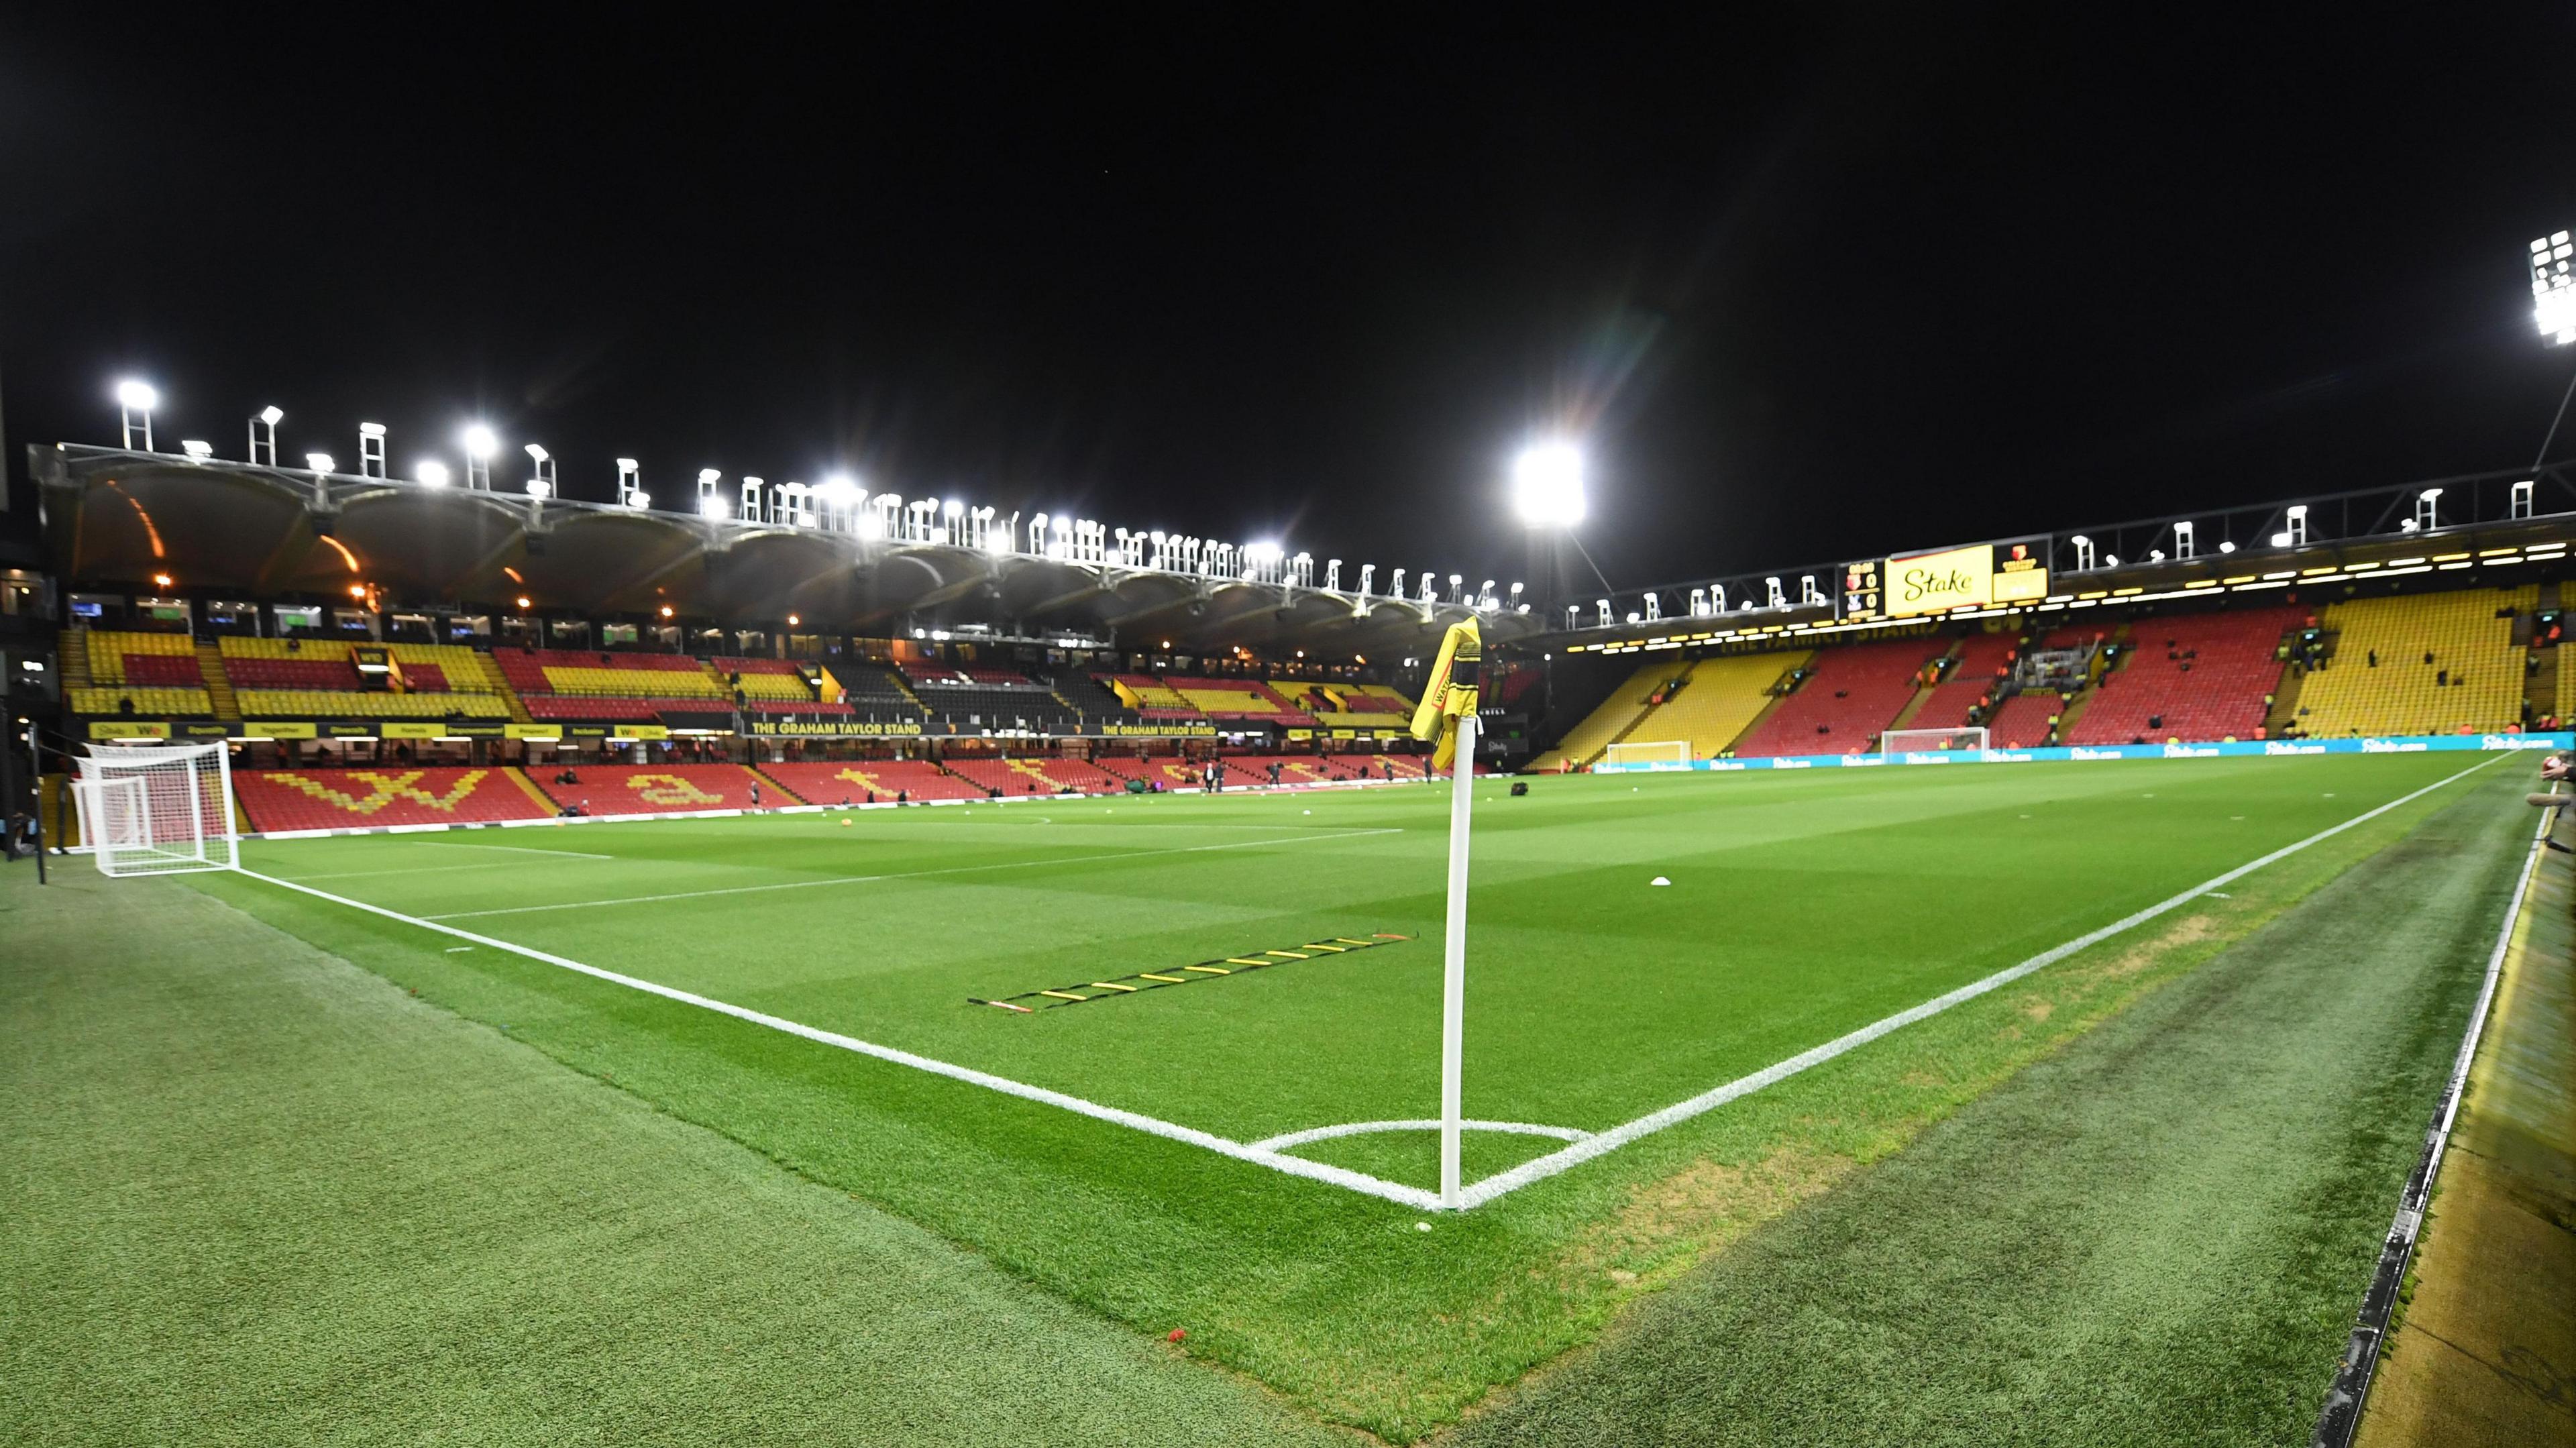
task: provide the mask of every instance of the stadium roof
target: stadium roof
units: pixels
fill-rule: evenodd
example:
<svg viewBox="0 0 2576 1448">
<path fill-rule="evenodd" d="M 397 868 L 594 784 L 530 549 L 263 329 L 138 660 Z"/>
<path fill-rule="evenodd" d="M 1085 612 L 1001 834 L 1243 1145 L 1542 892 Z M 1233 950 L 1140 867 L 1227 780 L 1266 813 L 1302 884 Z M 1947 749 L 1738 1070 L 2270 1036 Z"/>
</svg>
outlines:
<svg viewBox="0 0 2576 1448">
<path fill-rule="evenodd" d="M 1266 652 L 1389 657 L 1430 651 L 1447 626 L 1476 613 L 1496 640 L 1538 632 L 1538 617 L 1503 606 L 1475 608 L 1446 586 L 1438 598 L 1398 598 L 1295 581 L 1311 561 L 1266 558 L 1249 564 L 1231 550 L 1185 571 L 1110 547 L 1088 560 L 1051 545 L 1052 556 L 1009 546 L 968 547 L 943 528 L 927 541 L 804 522 L 756 522 L 60 443 L 29 449 L 48 548 L 59 576 L 71 587 L 146 586 L 159 574 L 190 590 L 238 590 L 248 597 L 339 596 L 362 584 L 396 607 L 481 606 L 507 612 L 524 596 L 535 613 L 637 614 L 775 627 L 794 615 L 808 632 L 882 636 L 970 624 L 1013 625 L 1023 634 L 1072 633 L 1124 647 L 1209 652 L 1239 644 Z"/>
</svg>

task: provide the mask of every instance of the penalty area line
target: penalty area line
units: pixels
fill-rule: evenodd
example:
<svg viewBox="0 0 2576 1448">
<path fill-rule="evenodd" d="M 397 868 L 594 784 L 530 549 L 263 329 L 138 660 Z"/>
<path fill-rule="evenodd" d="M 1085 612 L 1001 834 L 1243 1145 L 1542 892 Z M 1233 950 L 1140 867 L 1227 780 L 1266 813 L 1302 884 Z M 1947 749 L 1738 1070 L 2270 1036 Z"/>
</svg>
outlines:
<svg viewBox="0 0 2576 1448">
<path fill-rule="evenodd" d="M 1472 1208 L 1603 1155 L 1639 1139 L 1704 1114 L 1905 1027 L 2018 980 L 2182 906 L 2221 887 L 2431 793 L 2510 756 L 2500 754 L 2209 879 L 2125 917 L 1988 976 L 1709 1091 L 1606 1130 L 1469 1186 L 1461 1193 L 1463 1207 Z"/>
<path fill-rule="evenodd" d="M 1439 1209 L 1436 1193 L 1286 1154 L 1262 1145 L 1249 1145 L 1190 1127 L 805 1024 L 540 950 L 246 869 L 237 870 L 243 876 L 350 908 L 774 1030 L 819 1044 L 936 1075 L 1215 1152 L 1220 1155 L 1422 1210 Z"/>
</svg>

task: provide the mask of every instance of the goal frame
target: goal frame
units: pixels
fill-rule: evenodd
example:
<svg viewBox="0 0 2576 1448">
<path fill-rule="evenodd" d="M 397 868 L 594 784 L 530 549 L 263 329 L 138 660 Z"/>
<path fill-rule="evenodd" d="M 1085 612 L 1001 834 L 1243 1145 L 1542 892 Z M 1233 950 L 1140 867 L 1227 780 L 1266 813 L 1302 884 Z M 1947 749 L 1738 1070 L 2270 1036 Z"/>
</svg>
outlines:
<svg viewBox="0 0 2576 1448">
<path fill-rule="evenodd" d="M 1693 761 L 1693 743 L 1687 740 L 1661 740 L 1612 743 L 1605 748 L 1602 762 L 1624 767 L 1634 765 L 1652 766 L 1659 764 L 1686 767 Z M 1631 751 L 1667 750 L 1672 752 L 1661 756 L 1623 757 L 1622 750 Z"/>
<path fill-rule="evenodd" d="M 103 874 L 113 878 L 239 868 L 239 856 L 227 743 L 97 747 L 79 758 L 80 776 L 71 782 L 83 844 Z"/>
<path fill-rule="evenodd" d="M 1942 753 L 1982 756 L 1992 748 L 1990 731 L 1985 726 L 1963 726 L 1949 729 L 1892 729 L 1881 732 L 1878 752 L 1881 758 L 1893 758 L 1910 753 Z M 1925 741 L 1930 747 L 1921 748 L 1909 747 L 1914 740 Z M 1969 747 L 1961 748 L 1961 741 L 1973 739 Z M 1894 741 L 1908 741 L 1901 745 Z"/>
</svg>

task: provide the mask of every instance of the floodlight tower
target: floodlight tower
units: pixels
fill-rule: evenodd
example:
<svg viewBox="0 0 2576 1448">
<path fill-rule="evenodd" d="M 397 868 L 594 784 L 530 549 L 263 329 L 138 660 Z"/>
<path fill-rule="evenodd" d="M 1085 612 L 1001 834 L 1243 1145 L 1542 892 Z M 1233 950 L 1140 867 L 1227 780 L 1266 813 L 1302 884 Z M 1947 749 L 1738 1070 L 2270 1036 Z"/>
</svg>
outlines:
<svg viewBox="0 0 2576 1448">
<path fill-rule="evenodd" d="M 152 415 L 158 401 L 156 389 L 140 380 L 126 379 L 116 384 L 115 395 L 119 405 L 124 448 L 134 451 L 138 422 L 142 441 L 141 451 L 153 452 Z"/>
<path fill-rule="evenodd" d="M 276 425 L 285 416 L 281 408 L 271 405 L 264 408 L 249 421 L 247 459 L 254 464 L 264 464 L 272 468 L 277 465 L 276 437 Z"/>
<path fill-rule="evenodd" d="M 362 476 L 379 479 L 389 478 L 387 462 L 387 428 L 381 423 L 360 423 L 359 428 L 359 457 Z"/>
<path fill-rule="evenodd" d="M 648 508 L 651 500 L 640 483 L 640 463 L 634 458 L 617 458 L 616 462 L 617 470 L 617 501 L 622 506 L 638 509 Z"/>
<path fill-rule="evenodd" d="M 2530 242 L 2528 256 L 2535 319 L 2539 332 L 2555 346 L 2576 345 L 2576 241 L 2566 229 Z M 2572 399 L 2576 399 L 2576 378 L 2572 378 L 2532 466 L 2536 473 L 2545 461 Z"/>
<path fill-rule="evenodd" d="M 466 457 L 466 485 L 469 490 L 491 491 L 490 460 L 499 449 L 499 442 L 492 430 L 480 423 L 464 428 L 460 441 Z"/>
<path fill-rule="evenodd" d="M 532 475 L 526 484 L 526 491 L 531 498 L 542 500 L 557 495 L 557 484 L 554 458 L 542 445 L 532 442 L 524 445 L 524 450 L 531 459 Z"/>
</svg>

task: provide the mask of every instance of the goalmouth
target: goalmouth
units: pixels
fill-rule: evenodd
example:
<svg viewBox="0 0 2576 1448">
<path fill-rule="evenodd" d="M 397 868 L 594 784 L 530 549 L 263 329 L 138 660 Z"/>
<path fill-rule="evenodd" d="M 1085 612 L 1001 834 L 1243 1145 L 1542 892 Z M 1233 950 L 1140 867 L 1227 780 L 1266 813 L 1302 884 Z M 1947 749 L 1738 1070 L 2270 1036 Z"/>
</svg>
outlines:
<svg viewBox="0 0 2576 1448">
<path fill-rule="evenodd" d="M 1883 758 L 1897 758 L 1910 754 L 1953 753 L 1963 755 L 1982 755 L 1989 749 L 1989 731 L 1983 727 L 1963 727 L 1948 729 L 1885 730 L 1880 737 L 1879 755 Z"/>
<path fill-rule="evenodd" d="M 1692 761 L 1693 753 L 1690 741 L 1684 740 L 1613 743 L 1607 747 L 1603 762 L 1611 766 L 1647 768 L 1661 767 L 1687 769 Z"/>
<path fill-rule="evenodd" d="M 82 839 L 104 875 L 123 876 L 237 868 L 238 858 L 227 745 L 118 746 L 79 757 L 80 775 L 72 783 Z"/>
</svg>

